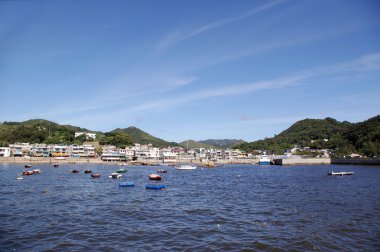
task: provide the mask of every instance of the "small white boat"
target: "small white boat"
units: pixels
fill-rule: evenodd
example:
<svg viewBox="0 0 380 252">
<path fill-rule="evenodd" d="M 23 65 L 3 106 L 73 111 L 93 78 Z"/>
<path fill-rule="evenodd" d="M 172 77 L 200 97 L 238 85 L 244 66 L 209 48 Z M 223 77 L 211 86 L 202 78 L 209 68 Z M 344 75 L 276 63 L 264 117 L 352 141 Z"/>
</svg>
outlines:
<svg viewBox="0 0 380 252">
<path fill-rule="evenodd" d="M 117 179 L 121 178 L 123 175 L 118 173 L 111 173 L 108 177 L 110 178 Z"/>
<path fill-rule="evenodd" d="M 178 165 L 174 167 L 178 170 L 193 170 L 197 168 L 196 166 L 186 165 Z"/>
<path fill-rule="evenodd" d="M 340 176 L 351 175 L 355 173 L 353 172 L 347 172 L 335 171 L 331 171 L 327 173 L 329 174 L 328 175 Z"/>
</svg>

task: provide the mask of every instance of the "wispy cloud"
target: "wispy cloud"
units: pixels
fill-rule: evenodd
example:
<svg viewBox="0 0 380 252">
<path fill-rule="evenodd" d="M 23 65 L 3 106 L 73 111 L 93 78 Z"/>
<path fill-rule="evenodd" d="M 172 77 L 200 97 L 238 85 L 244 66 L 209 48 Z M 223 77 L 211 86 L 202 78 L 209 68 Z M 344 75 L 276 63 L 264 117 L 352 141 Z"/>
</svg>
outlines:
<svg viewBox="0 0 380 252">
<path fill-rule="evenodd" d="M 243 84 L 232 84 L 217 88 L 204 89 L 172 98 L 166 98 L 148 101 L 132 107 L 124 108 L 114 111 L 106 115 L 98 115 L 99 119 L 107 117 L 114 118 L 120 118 L 127 117 L 132 114 L 150 111 L 161 111 L 174 108 L 177 108 L 182 105 L 202 100 L 209 99 L 253 93 L 262 90 L 268 90 L 288 88 L 307 84 L 310 80 L 328 75 L 336 75 L 341 74 L 346 75 L 350 75 L 361 72 L 376 71 L 380 69 L 380 53 L 364 56 L 356 60 L 339 64 L 303 71 L 284 77 L 271 80 L 261 81 Z"/>
<path fill-rule="evenodd" d="M 163 38 L 158 45 L 157 48 L 160 51 L 164 50 L 171 45 L 175 44 L 182 41 L 189 39 L 198 35 L 225 25 L 247 18 L 269 9 L 274 7 L 287 1 L 288 0 L 280 0 L 278 1 L 273 1 L 257 7 L 253 8 L 250 10 L 239 15 L 233 17 L 222 19 L 209 23 L 197 28 L 189 29 L 178 30 L 170 33 Z"/>
</svg>

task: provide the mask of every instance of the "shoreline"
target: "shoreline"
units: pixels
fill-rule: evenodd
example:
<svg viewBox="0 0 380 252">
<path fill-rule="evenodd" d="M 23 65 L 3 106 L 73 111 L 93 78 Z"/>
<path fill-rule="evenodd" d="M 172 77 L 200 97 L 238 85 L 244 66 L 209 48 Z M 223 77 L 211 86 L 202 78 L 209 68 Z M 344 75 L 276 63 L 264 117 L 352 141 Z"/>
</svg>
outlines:
<svg viewBox="0 0 380 252">
<path fill-rule="evenodd" d="M 175 162 L 169 162 L 163 163 L 162 160 L 152 160 L 122 161 L 104 161 L 99 158 L 65 158 L 64 160 L 56 159 L 49 157 L 33 157 L 29 158 L 19 157 L 0 157 L 0 163 L 7 164 L 5 163 L 24 164 L 112 164 L 139 165 L 153 166 L 161 164 L 165 164 L 170 166 L 189 163 L 210 168 L 230 164 L 241 164 L 254 165 L 258 164 L 258 159 L 246 159 L 224 160 L 219 160 L 211 162 L 210 161 L 198 159 L 189 161 L 188 159 L 179 159 Z M 329 158 L 299 158 L 297 159 L 274 159 L 274 165 L 281 166 L 304 165 L 380 165 L 380 159 L 373 159 Z"/>
<path fill-rule="evenodd" d="M 76 164 L 111 164 L 140 165 L 154 165 L 165 164 L 170 166 L 185 163 L 189 163 L 198 165 L 203 166 L 208 166 L 210 161 L 202 160 L 193 160 L 190 162 L 186 159 L 182 160 L 180 159 L 175 162 L 171 162 L 163 163 L 162 160 L 150 160 L 124 161 L 104 161 L 99 158 L 65 158 L 64 160 L 56 159 L 49 157 L 33 157 L 29 158 L 17 157 L 0 157 L 0 163 L 29 164 Z M 215 166 L 229 164 L 257 164 L 259 160 L 255 159 L 238 159 L 236 160 L 218 160 L 217 162 L 213 162 Z"/>
</svg>

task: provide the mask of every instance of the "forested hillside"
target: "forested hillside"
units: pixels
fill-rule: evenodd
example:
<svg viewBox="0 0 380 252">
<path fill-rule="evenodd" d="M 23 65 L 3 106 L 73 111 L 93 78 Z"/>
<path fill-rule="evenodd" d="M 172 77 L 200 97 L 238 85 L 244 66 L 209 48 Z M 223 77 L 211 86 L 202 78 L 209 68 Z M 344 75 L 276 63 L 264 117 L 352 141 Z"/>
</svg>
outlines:
<svg viewBox="0 0 380 252">
<path fill-rule="evenodd" d="M 245 143 L 235 146 L 249 152 L 256 150 L 266 150 L 271 153 L 283 154 L 285 150 L 292 148 L 296 145 L 300 147 L 309 147 L 313 149 L 332 149 L 335 154 L 339 156 L 355 153 L 363 154 L 367 156 L 380 156 L 380 116 L 376 116 L 363 122 L 358 123 L 340 122 L 332 118 L 320 119 L 307 119 L 299 121 L 294 124 L 289 128 L 278 135 L 274 137 L 249 143 Z"/>
</svg>

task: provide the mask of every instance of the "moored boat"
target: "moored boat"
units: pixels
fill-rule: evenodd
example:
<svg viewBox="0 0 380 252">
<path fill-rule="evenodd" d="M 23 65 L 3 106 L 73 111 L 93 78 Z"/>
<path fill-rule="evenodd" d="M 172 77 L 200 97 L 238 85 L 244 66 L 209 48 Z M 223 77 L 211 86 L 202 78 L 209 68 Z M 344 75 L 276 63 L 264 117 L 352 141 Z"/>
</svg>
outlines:
<svg viewBox="0 0 380 252">
<path fill-rule="evenodd" d="M 124 175 L 122 175 L 118 173 L 111 173 L 108 177 L 113 179 L 117 179 L 122 177 Z"/>
<path fill-rule="evenodd" d="M 101 174 L 97 173 L 91 174 L 91 177 L 94 178 L 100 178 L 101 176 Z"/>
<path fill-rule="evenodd" d="M 22 174 L 23 176 L 27 176 L 32 175 L 35 173 L 32 171 L 23 171 Z"/>
<path fill-rule="evenodd" d="M 193 170 L 197 168 L 196 166 L 188 165 L 177 165 L 174 167 L 178 170 Z"/>
<path fill-rule="evenodd" d="M 24 168 L 31 168 L 33 166 L 30 164 L 25 164 Z"/>
<path fill-rule="evenodd" d="M 79 173 L 79 170 L 71 170 L 71 173 Z"/>
<path fill-rule="evenodd" d="M 160 173 L 167 173 L 167 170 L 161 169 L 159 169 L 155 172 Z"/>
<path fill-rule="evenodd" d="M 150 174 L 148 175 L 150 180 L 161 180 L 161 176 L 157 174 Z"/>
<path fill-rule="evenodd" d="M 331 171 L 327 173 L 329 174 L 327 175 L 340 176 L 351 175 L 355 173 L 353 172 L 349 172 L 335 171 Z"/>
<path fill-rule="evenodd" d="M 55 168 L 59 166 L 59 164 L 53 164 L 53 168 L 54 166 Z"/>
<path fill-rule="evenodd" d="M 87 169 L 83 171 L 85 172 L 83 173 L 91 173 L 93 172 L 89 169 Z"/>
<path fill-rule="evenodd" d="M 117 173 L 126 173 L 128 170 L 124 168 L 119 168 L 121 169 L 117 170 Z"/>
</svg>

